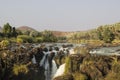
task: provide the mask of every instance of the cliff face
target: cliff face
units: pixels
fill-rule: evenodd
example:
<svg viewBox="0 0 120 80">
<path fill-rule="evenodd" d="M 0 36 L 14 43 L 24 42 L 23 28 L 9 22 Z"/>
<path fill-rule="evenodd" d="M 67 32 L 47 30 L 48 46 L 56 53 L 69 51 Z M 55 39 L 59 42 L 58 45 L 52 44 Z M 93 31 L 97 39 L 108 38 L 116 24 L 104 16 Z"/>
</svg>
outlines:
<svg viewBox="0 0 120 80">
<path fill-rule="evenodd" d="M 66 64 L 65 71 L 63 76 L 56 77 L 54 80 L 120 80 L 119 74 L 120 72 L 120 57 L 110 56 L 104 56 L 88 55 L 82 55 L 76 54 L 74 55 L 70 55 L 66 60 Z"/>
</svg>

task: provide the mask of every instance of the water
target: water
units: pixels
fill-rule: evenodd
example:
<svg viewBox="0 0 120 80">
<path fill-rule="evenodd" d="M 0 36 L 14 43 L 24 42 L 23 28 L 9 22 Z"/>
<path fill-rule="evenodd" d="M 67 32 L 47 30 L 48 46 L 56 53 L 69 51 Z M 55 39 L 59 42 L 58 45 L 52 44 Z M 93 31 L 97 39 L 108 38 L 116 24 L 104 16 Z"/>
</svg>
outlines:
<svg viewBox="0 0 120 80">
<path fill-rule="evenodd" d="M 41 61 L 40 62 L 40 66 L 43 66 L 45 70 L 44 74 L 45 76 L 45 80 L 51 80 L 56 72 L 57 70 L 57 66 L 54 60 L 52 60 L 52 67 L 50 67 L 49 59 L 48 59 L 50 55 L 50 53 L 48 52 L 44 52 L 44 55 Z"/>
<path fill-rule="evenodd" d="M 57 69 L 57 66 L 54 60 L 52 60 L 52 66 L 53 64 L 52 69 L 51 77 L 53 78 L 56 73 Z"/>
<path fill-rule="evenodd" d="M 57 70 L 57 66 L 54 60 L 52 60 L 52 70 L 50 72 L 50 69 L 48 61 L 46 62 L 45 69 L 45 73 L 44 71 L 45 76 L 45 80 L 52 80 L 52 79 L 55 74 Z"/>
<path fill-rule="evenodd" d="M 50 60 L 52 59 L 50 53 L 51 55 L 50 51 L 46 52 L 43 51 L 44 55 L 42 59 L 39 64 L 39 66 L 44 68 L 45 69 L 44 73 L 45 77 L 45 80 L 51 80 L 55 77 L 62 75 L 64 73 L 65 65 L 66 64 L 62 64 L 59 68 L 58 70 L 57 67 L 57 66 L 54 60 Z M 75 44 L 72 48 L 72 46 L 67 47 L 67 48 L 62 48 L 62 45 L 71 45 L 68 43 L 58 43 L 52 44 L 54 43 L 47 43 L 49 44 L 44 44 L 46 48 L 47 46 L 48 50 L 50 45 L 51 46 L 61 48 L 59 49 L 63 51 L 63 49 L 66 51 L 64 51 L 64 55 L 65 53 L 67 56 L 67 51 L 66 50 L 71 50 L 71 52 L 69 53 L 74 54 L 74 52 L 73 47 L 75 47 Z M 33 56 L 32 60 L 33 64 L 36 64 L 35 56 Z M 53 49 L 53 51 L 51 51 L 55 53 L 55 56 L 57 56 L 57 52 L 59 52 Z M 32 45 L 35 47 L 39 47 L 41 45 Z M 52 67 L 51 65 L 52 63 Z"/>
<path fill-rule="evenodd" d="M 120 46 L 116 46 L 118 47 L 103 47 L 95 49 L 93 49 L 89 52 L 92 54 L 107 55 L 115 55 L 120 56 Z"/>
<path fill-rule="evenodd" d="M 65 68 L 65 63 L 61 65 L 58 69 L 53 78 L 57 77 L 58 76 L 62 76 L 60 75 L 64 74 Z"/>
<path fill-rule="evenodd" d="M 41 61 L 40 62 L 40 66 L 45 66 L 45 65 L 46 61 L 45 63 L 46 55 L 48 55 L 48 52 L 44 52 L 43 51 L 44 55 Z"/>
<path fill-rule="evenodd" d="M 36 64 L 37 63 L 35 57 L 35 55 L 33 55 L 32 62 L 34 64 Z"/>
</svg>

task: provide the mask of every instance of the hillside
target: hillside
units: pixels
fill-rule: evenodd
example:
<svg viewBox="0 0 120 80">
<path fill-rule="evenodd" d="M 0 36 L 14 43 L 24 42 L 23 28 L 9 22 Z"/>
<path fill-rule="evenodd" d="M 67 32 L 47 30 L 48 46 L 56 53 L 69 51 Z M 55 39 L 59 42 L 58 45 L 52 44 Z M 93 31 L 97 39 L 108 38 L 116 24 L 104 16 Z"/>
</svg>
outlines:
<svg viewBox="0 0 120 80">
<path fill-rule="evenodd" d="M 79 42 L 80 43 L 84 41 L 85 39 L 86 41 L 87 43 L 87 39 L 89 43 L 90 41 L 91 40 L 97 40 L 102 41 L 106 43 L 113 43 L 111 42 L 116 43 L 116 42 L 119 43 L 120 37 L 120 21 L 119 23 L 104 25 L 102 25 L 95 28 L 97 29 L 93 29 L 85 31 L 77 32 L 70 37 L 69 40 L 72 42 Z M 96 42 L 92 42 L 92 41 L 90 42 L 94 43 Z M 102 44 L 101 42 L 100 44 Z"/>
<path fill-rule="evenodd" d="M 74 32 L 69 32 L 57 31 L 51 31 L 54 35 L 55 36 L 57 37 L 68 36 Z M 33 28 L 26 26 L 21 26 L 16 29 L 19 30 L 23 32 L 24 31 L 38 31 Z"/>
<path fill-rule="evenodd" d="M 21 26 L 17 28 L 17 30 L 24 31 L 36 31 L 36 30 L 30 27 L 26 26 Z"/>
<path fill-rule="evenodd" d="M 74 32 L 67 32 L 57 31 L 53 31 L 51 32 L 55 35 L 53 36 L 59 37 L 66 36 L 67 37 L 73 33 Z"/>
</svg>

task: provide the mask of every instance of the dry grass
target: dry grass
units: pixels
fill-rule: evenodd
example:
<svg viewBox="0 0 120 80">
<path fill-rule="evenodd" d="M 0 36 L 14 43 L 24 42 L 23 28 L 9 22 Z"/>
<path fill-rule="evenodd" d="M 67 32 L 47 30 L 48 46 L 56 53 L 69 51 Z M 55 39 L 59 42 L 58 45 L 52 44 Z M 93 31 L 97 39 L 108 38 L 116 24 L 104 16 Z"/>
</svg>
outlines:
<svg viewBox="0 0 120 80">
<path fill-rule="evenodd" d="M 27 74 L 29 70 L 28 69 L 26 65 L 21 65 L 23 64 L 17 65 L 15 64 L 13 68 L 13 72 L 15 75 L 19 75 L 19 73 L 22 73 Z"/>
</svg>

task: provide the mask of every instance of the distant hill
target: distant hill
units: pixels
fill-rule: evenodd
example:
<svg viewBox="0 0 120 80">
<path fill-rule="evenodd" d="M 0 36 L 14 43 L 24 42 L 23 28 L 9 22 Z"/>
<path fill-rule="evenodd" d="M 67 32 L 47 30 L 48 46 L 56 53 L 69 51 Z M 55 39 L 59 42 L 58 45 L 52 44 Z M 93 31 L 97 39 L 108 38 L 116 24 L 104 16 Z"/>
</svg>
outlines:
<svg viewBox="0 0 120 80">
<path fill-rule="evenodd" d="M 23 32 L 24 31 L 36 31 L 36 30 L 30 27 L 26 26 L 21 26 L 16 29 L 19 30 Z"/>
<path fill-rule="evenodd" d="M 66 37 L 72 34 L 73 33 L 75 32 L 69 32 L 57 31 L 53 31 L 51 32 L 55 35 L 53 36 L 59 37 L 66 36 Z"/>
<path fill-rule="evenodd" d="M 69 32 L 57 31 L 50 31 L 55 35 L 53 36 L 59 37 L 66 36 L 66 37 L 72 33 L 74 32 Z M 21 26 L 16 29 L 19 30 L 23 32 L 26 31 L 38 31 L 30 27 L 26 26 Z"/>
</svg>

